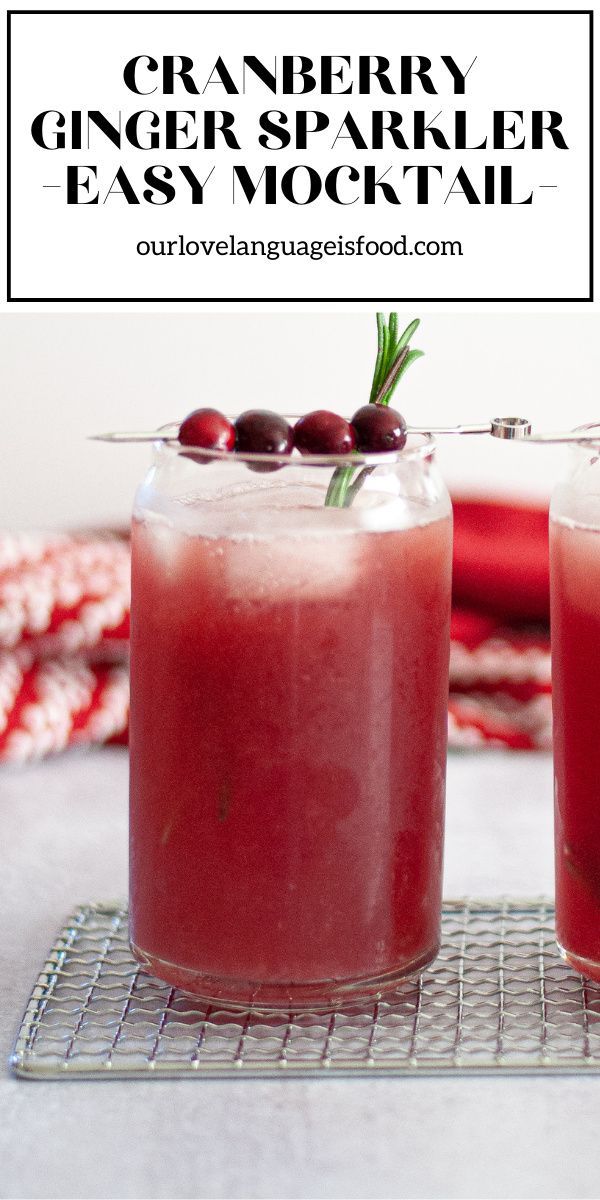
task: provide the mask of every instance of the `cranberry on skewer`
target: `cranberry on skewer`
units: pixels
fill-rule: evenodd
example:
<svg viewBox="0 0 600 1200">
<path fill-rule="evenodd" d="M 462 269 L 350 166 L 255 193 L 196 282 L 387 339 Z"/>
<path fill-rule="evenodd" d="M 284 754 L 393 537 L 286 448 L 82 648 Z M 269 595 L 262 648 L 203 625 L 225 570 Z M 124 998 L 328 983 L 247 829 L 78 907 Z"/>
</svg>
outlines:
<svg viewBox="0 0 600 1200">
<path fill-rule="evenodd" d="M 298 419 L 294 429 L 294 445 L 304 455 L 311 454 L 344 455 L 352 452 L 356 444 L 355 434 L 350 424 L 344 418 L 326 410 L 315 410 Z"/>
<path fill-rule="evenodd" d="M 403 449 L 406 442 L 407 426 L 403 416 L 395 410 L 381 404 L 367 404 L 358 409 L 352 418 L 351 423 L 355 433 L 357 450 L 364 453 L 376 453 Z"/>
<path fill-rule="evenodd" d="M 293 432 L 291 427 L 283 416 L 269 410 L 257 409 L 244 411 L 237 419 L 235 423 L 236 442 L 235 447 L 238 452 L 242 453 L 272 455 L 289 455 L 293 448 Z M 282 464 L 276 463 L 271 464 L 258 462 L 246 464 L 253 470 L 259 472 L 268 472 L 278 470 Z"/>
<path fill-rule="evenodd" d="M 178 439 L 181 445 L 209 450 L 228 451 L 233 449 L 235 442 L 235 430 L 233 425 L 224 414 L 213 408 L 200 408 L 190 413 L 182 423 L 179 430 Z M 195 461 L 203 461 L 200 455 Z"/>
</svg>

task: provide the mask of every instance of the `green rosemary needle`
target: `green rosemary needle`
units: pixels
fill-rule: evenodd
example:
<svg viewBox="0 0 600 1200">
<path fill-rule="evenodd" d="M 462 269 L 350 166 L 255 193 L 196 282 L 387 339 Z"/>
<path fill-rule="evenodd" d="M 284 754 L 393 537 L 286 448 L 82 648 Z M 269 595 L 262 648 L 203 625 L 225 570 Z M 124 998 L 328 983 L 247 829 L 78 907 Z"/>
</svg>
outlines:
<svg viewBox="0 0 600 1200">
<path fill-rule="evenodd" d="M 398 338 L 398 313 L 390 313 L 387 319 L 383 313 L 377 313 L 377 353 L 372 383 L 370 392 L 369 403 L 388 405 L 400 380 L 413 362 L 424 354 L 419 350 L 411 350 L 409 344 L 420 323 L 420 319 L 413 319 Z M 335 507 L 349 507 L 370 471 L 369 467 L 353 482 L 357 467 L 337 467 L 332 476 L 325 499 L 325 505 Z"/>
</svg>

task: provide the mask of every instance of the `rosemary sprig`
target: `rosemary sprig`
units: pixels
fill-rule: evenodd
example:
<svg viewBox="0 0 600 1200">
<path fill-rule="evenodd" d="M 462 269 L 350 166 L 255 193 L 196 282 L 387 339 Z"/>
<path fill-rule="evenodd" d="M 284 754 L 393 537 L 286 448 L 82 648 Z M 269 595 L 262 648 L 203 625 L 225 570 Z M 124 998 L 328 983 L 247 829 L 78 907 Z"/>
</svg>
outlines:
<svg viewBox="0 0 600 1200">
<path fill-rule="evenodd" d="M 398 313 L 390 313 L 386 321 L 384 313 L 377 313 L 377 353 L 369 402 L 388 406 L 399 381 L 413 362 L 424 354 L 419 350 L 411 350 L 409 344 L 420 323 L 419 319 L 412 320 L 398 338 Z M 339 467 L 334 471 L 325 499 L 325 506 L 348 507 L 373 468 L 364 468 L 353 482 L 357 467 Z"/>
</svg>

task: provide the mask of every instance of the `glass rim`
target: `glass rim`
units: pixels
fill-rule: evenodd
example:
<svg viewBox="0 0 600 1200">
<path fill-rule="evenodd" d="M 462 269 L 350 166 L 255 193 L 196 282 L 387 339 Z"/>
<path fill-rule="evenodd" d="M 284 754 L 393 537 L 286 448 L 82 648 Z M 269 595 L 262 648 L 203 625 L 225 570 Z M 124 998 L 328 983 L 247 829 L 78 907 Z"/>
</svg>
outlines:
<svg viewBox="0 0 600 1200">
<path fill-rule="evenodd" d="M 574 427 L 573 432 L 577 433 L 581 432 L 582 433 L 586 432 L 590 430 L 599 429 L 599 438 L 600 436 L 600 418 L 599 420 L 582 424 L 578 426 Z"/>
<path fill-rule="evenodd" d="M 579 425 L 573 429 L 573 433 L 579 433 L 589 435 L 590 431 L 598 430 L 598 439 L 587 436 L 585 440 L 573 443 L 573 449 L 577 452 L 596 451 L 600 449 L 600 420 Z"/>
<path fill-rule="evenodd" d="M 164 436 L 153 443 L 156 454 L 166 453 L 207 462 L 216 461 L 221 462 L 274 465 L 300 467 L 374 467 L 406 462 L 423 461 L 433 456 L 436 446 L 436 438 L 430 433 L 409 433 L 407 441 L 402 449 L 377 453 L 325 454 L 302 455 L 297 449 L 285 454 L 245 452 L 211 449 L 183 445 L 176 439 L 180 422 L 170 422 L 156 431 Z M 419 445 L 408 445 L 410 438 L 419 439 Z M 296 419 L 296 414 L 282 414 L 288 420 Z M 168 436 L 173 430 L 173 437 Z"/>
</svg>

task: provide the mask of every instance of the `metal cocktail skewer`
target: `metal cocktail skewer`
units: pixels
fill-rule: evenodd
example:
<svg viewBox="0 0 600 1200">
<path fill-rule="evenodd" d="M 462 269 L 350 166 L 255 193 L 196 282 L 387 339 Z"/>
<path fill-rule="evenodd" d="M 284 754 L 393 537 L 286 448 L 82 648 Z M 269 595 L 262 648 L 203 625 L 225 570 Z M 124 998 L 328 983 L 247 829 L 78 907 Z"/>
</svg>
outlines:
<svg viewBox="0 0 600 1200">
<path fill-rule="evenodd" d="M 129 432 L 118 431 L 94 435 L 88 435 L 88 440 L 93 440 L 116 443 L 132 443 L 177 441 L 177 434 L 167 434 L 158 431 L 150 432 L 141 432 L 143 431 Z"/>
<path fill-rule="evenodd" d="M 537 433 L 532 433 L 532 424 L 524 417 L 495 417 L 485 423 L 450 426 L 408 426 L 407 434 L 429 434 L 438 436 L 457 435 L 461 436 L 487 434 L 501 439 L 528 442 L 553 444 L 570 443 L 600 443 L 600 433 L 592 435 L 574 431 Z M 173 424 L 171 433 L 164 430 L 148 432 L 110 432 L 91 436 L 89 440 L 95 440 L 116 443 L 135 443 L 177 440 L 176 428 Z"/>
</svg>

